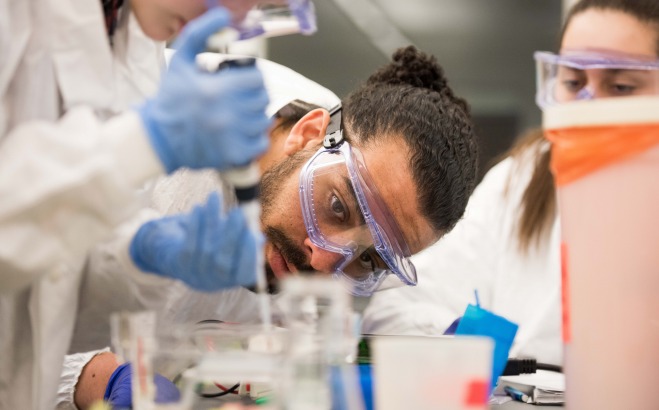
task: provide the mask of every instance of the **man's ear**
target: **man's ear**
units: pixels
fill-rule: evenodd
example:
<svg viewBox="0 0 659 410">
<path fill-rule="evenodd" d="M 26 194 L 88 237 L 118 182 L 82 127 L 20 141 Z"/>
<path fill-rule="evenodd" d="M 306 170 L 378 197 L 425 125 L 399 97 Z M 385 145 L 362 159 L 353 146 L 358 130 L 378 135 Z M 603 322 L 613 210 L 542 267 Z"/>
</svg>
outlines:
<svg viewBox="0 0 659 410">
<path fill-rule="evenodd" d="M 284 153 L 289 156 L 307 147 L 313 146 L 322 142 L 328 125 L 330 121 L 330 116 L 328 111 L 319 107 L 309 112 L 294 125 L 284 143 Z"/>
</svg>

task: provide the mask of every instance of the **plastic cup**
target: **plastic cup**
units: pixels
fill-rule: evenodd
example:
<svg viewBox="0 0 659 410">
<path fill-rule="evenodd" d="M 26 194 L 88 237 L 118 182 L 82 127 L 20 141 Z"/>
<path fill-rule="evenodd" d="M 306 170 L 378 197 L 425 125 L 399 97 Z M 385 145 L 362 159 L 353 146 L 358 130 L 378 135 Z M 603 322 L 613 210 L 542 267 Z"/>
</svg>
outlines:
<svg viewBox="0 0 659 410">
<path fill-rule="evenodd" d="M 659 382 L 659 208 L 659 99 L 653 98 L 624 98 L 575 103 L 549 109 L 545 112 L 544 124 L 546 136 L 552 143 L 552 166 L 557 184 L 563 243 L 563 336 L 565 349 L 566 399 L 567 409 L 657 409 L 657 404 L 651 396 Z"/>
<path fill-rule="evenodd" d="M 493 342 L 490 338 L 474 337 L 423 337 L 401 336 L 383 336 L 373 338 L 373 372 L 375 408 L 379 410 L 398 410 L 402 409 L 429 410 L 441 409 L 446 410 L 487 410 L 488 392 L 492 367 Z"/>
</svg>

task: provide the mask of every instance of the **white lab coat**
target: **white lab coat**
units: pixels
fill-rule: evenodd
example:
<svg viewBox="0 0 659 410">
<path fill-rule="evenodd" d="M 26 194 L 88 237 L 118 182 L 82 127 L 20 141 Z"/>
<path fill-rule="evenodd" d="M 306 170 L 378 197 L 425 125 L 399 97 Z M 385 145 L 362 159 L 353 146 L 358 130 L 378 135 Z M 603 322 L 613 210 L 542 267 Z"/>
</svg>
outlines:
<svg viewBox="0 0 659 410">
<path fill-rule="evenodd" d="M 440 335 L 455 319 L 463 314 L 468 303 L 474 303 L 474 289 L 478 289 L 482 306 L 520 325 L 511 353 L 511 357 L 527 355 L 546 363 L 561 364 L 562 358 L 560 300 L 560 239 L 558 217 L 554 222 L 545 245 L 524 255 L 520 252 L 515 227 L 520 213 L 519 203 L 533 171 L 528 152 L 523 160 L 506 159 L 490 170 L 475 191 L 469 203 L 465 216 L 454 229 L 437 243 L 414 257 L 419 282 L 417 287 L 399 288 L 376 293 L 365 311 L 363 331 L 367 333 Z"/>
<path fill-rule="evenodd" d="M 109 317 L 112 312 L 127 311 L 155 310 L 158 314 L 158 329 L 165 334 L 178 325 L 195 323 L 202 320 L 210 319 L 241 323 L 255 323 L 261 321 L 256 294 L 242 288 L 210 293 L 198 292 L 190 289 L 181 282 L 138 271 L 128 255 L 128 246 L 137 229 L 146 221 L 163 215 L 189 211 L 194 205 L 205 202 L 209 193 L 213 191 L 225 192 L 225 206 L 231 206 L 233 194 L 217 172 L 212 170 L 194 171 L 184 169 L 159 180 L 151 191 L 151 204 L 129 223 L 124 224 L 113 239 L 97 245 L 90 254 L 82 281 L 75 329 L 68 355 L 65 360 L 57 398 L 57 409 L 76 409 L 72 399 L 81 370 L 95 354 L 107 350 L 110 343 Z M 286 67 L 260 58 L 256 63 L 262 72 L 270 100 L 266 113 L 271 116 L 292 100 L 298 99 L 330 109 L 341 102 L 336 95 L 322 86 Z M 206 53 L 198 56 L 198 64 L 212 70 L 228 56 Z M 275 302 L 273 312 L 277 315 L 278 309 Z"/>
<path fill-rule="evenodd" d="M 2 409 L 51 409 L 53 405 L 62 361 L 73 329 L 80 274 L 86 250 L 138 209 L 139 202 L 134 189 L 163 171 L 136 114 L 120 113 L 156 90 L 162 62 L 162 45 L 147 39 L 129 13 L 123 13 L 116 33 L 114 50 L 109 47 L 100 2 L 87 0 L 0 0 L 0 245 L 0 405 Z"/>
<path fill-rule="evenodd" d="M 9 27 L 2 27 L 2 38 L 12 38 L 1 56 L 0 93 L 2 104 L 0 111 L 0 240 L 0 281 L 3 293 L 24 288 L 44 276 L 62 274 L 67 264 L 80 259 L 94 239 L 105 234 L 135 210 L 134 188 L 142 185 L 145 180 L 162 173 L 162 168 L 151 147 L 137 115 L 133 112 L 117 116 L 155 91 L 163 62 L 162 45 L 147 39 L 129 13 L 124 13 L 115 37 L 115 47 L 111 49 L 107 38 L 100 2 L 81 0 L 39 0 L 17 1 L 0 0 L 0 9 L 10 9 Z M 82 239 L 78 232 L 87 232 Z"/>
</svg>

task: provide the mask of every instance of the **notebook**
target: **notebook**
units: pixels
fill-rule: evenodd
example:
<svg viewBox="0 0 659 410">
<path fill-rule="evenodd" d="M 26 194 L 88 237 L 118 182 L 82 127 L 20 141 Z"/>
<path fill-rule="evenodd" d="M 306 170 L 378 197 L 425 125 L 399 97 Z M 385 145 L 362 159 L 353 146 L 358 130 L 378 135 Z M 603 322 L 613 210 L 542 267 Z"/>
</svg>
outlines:
<svg viewBox="0 0 659 410">
<path fill-rule="evenodd" d="M 525 374 L 514 376 L 503 376 L 499 378 L 499 382 L 495 391 L 496 395 L 505 395 L 504 386 L 510 386 L 520 391 L 529 397 L 527 402 L 540 405 L 560 405 L 565 403 L 565 377 L 562 373 L 543 370 L 539 370 L 534 374 Z"/>
</svg>

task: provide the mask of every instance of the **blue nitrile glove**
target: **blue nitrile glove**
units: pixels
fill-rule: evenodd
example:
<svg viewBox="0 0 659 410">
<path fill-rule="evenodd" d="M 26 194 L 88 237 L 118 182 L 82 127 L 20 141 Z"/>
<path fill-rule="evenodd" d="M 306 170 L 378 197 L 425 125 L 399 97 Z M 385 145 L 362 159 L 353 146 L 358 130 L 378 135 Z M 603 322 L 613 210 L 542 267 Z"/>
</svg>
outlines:
<svg viewBox="0 0 659 410">
<path fill-rule="evenodd" d="M 264 240 L 261 234 L 250 231 L 245 217 L 240 209 L 236 208 L 224 215 L 220 205 L 220 199 L 217 193 L 212 193 L 205 205 L 196 206 L 190 213 L 170 216 L 148 222 L 142 225 L 132 240 L 129 251 L 133 261 L 141 270 L 180 280 L 196 290 L 213 291 L 237 286 L 252 285 L 256 280 L 256 254 L 258 247 L 263 245 Z"/>
<path fill-rule="evenodd" d="M 195 61 L 196 55 L 205 50 L 207 38 L 230 23 L 231 17 L 226 9 L 219 7 L 210 10 L 200 17 L 188 23 L 174 46 L 177 50 L 172 58 L 155 97 L 146 101 L 138 110 L 146 129 L 153 147 L 168 173 L 182 167 L 198 169 L 208 167 L 222 170 L 246 165 L 266 151 L 270 142 L 266 132 L 271 123 L 265 112 L 268 101 L 268 97 L 261 72 L 255 67 L 242 67 L 211 73 L 200 70 Z"/>
<path fill-rule="evenodd" d="M 128 409 L 132 408 L 132 367 L 128 362 L 119 366 L 112 374 L 107 384 L 104 396 L 104 400 L 110 403 L 114 409 Z M 154 377 L 154 383 L 156 387 L 156 391 L 155 402 L 163 404 L 166 403 L 174 403 L 180 400 L 180 393 L 176 386 L 169 380 L 162 375 L 156 374 Z"/>
</svg>

